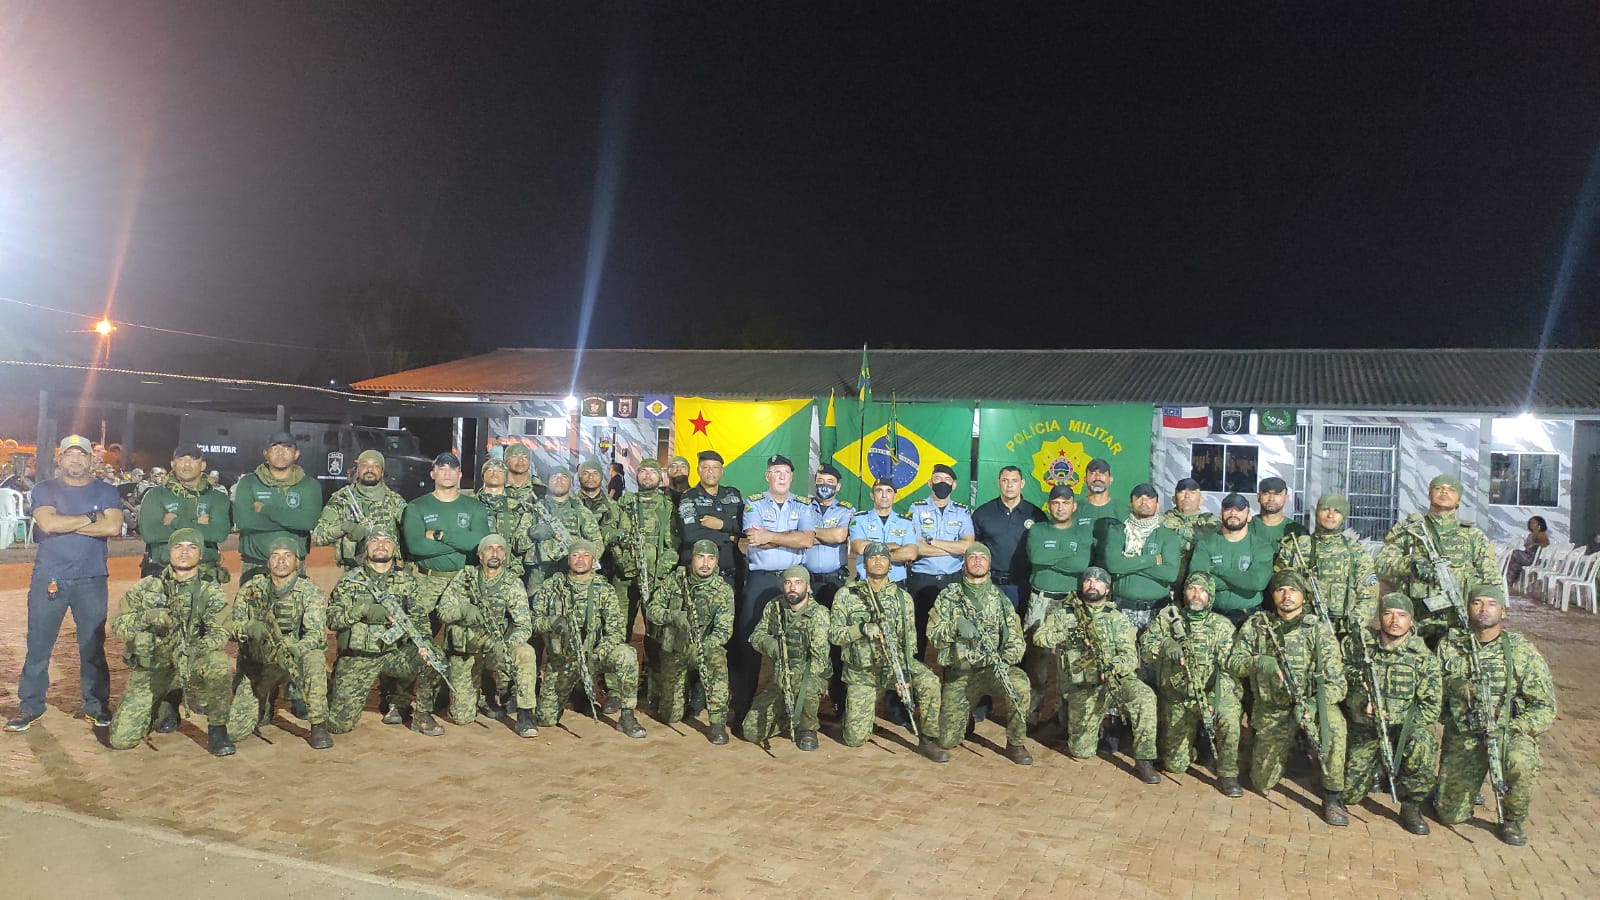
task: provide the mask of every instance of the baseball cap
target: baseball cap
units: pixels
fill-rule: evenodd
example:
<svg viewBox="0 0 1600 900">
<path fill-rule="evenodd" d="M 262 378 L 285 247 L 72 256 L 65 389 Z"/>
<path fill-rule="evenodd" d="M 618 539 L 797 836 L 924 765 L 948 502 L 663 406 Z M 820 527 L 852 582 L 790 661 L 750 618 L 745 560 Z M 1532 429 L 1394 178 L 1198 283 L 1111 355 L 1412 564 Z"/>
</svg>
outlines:
<svg viewBox="0 0 1600 900">
<path fill-rule="evenodd" d="M 80 450 L 87 454 L 93 455 L 93 445 L 85 436 L 74 434 L 66 437 L 61 440 L 58 446 L 58 452 L 65 452 L 66 450 L 75 448 Z"/>
<path fill-rule="evenodd" d="M 461 466 L 461 460 L 452 452 L 446 451 L 438 454 L 433 461 L 434 467 L 445 466 L 459 469 Z"/>
<path fill-rule="evenodd" d="M 285 431 L 273 432 L 269 437 L 267 442 L 268 446 L 279 445 L 295 446 L 296 442 L 292 433 Z"/>
<path fill-rule="evenodd" d="M 1274 476 L 1262 479 L 1259 483 L 1258 488 L 1258 493 L 1272 493 L 1287 492 L 1287 485 L 1284 479 Z"/>
<path fill-rule="evenodd" d="M 186 457 L 200 460 L 204 460 L 204 454 L 197 445 L 191 443 L 180 445 L 175 448 L 171 458 L 174 460 Z"/>
</svg>

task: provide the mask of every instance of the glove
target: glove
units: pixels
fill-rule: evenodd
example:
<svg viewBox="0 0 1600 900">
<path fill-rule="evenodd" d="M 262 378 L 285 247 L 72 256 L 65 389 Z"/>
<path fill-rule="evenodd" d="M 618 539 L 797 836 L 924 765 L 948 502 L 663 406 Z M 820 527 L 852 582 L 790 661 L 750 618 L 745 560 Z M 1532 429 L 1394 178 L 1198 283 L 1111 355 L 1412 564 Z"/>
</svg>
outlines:
<svg viewBox="0 0 1600 900">
<path fill-rule="evenodd" d="M 364 540 L 369 536 L 370 530 L 367 525 L 360 523 L 353 523 L 344 530 L 347 537 L 356 542 L 360 542 Z"/>
<path fill-rule="evenodd" d="M 682 610 L 674 610 L 669 612 L 666 617 L 666 624 L 680 629 L 688 627 L 688 617 L 686 611 Z"/>
<path fill-rule="evenodd" d="M 242 630 L 246 638 L 255 641 L 262 642 L 267 641 L 271 633 L 271 630 L 267 623 L 257 620 L 251 620 L 244 625 Z"/>
<path fill-rule="evenodd" d="M 572 623 L 564 616 L 559 616 L 554 618 L 551 624 L 551 633 L 559 636 L 571 634 L 572 629 Z"/>
<path fill-rule="evenodd" d="M 1170 662 L 1176 664 L 1181 663 L 1185 653 L 1185 648 L 1180 642 L 1172 641 L 1167 643 L 1164 654 L 1166 659 Z"/>
<path fill-rule="evenodd" d="M 958 636 L 964 640 L 971 640 L 977 637 L 978 630 L 975 624 L 969 619 L 963 616 L 956 619 L 956 629 Z"/>
<path fill-rule="evenodd" d="M 458 620 L 458 624 L 469 627 L 482 627 L 484 623 L 484 617 L 482 611 L 474 606 L 466 606 Z"/>
<path fill-rule="evenodd" d="M 554 538 L 554 531 L 546 523 L 540 522 L 529 531 L 530 539 L 536 542 L 541 542 Z"/>
<path fill-rule="evenodd" d="M 869 640 L 881 640 L 883 637 L 883 632 L 880 626 L 876 622 L 868 621 L 861 626 L 862 635 Z M 960 622 L 966 620 L 958 620 L 958 629 Z"/>
<path fill-rule="evenodd" d="M 365 622 L 376 625 L 387 623 L 389 619 L 389 612 L 381 603 L 374 601 L 368 603 L 363 613 L 363 618 Z"/>
<path fill-rule="evenodd" d="M 143 622 L 147 630 L 157 635 L 165 635 L 176 625 L 175 620 L 169 611 L 163 608 L 156 608 L 145 611 L 143 618 Z"/>
</svg>

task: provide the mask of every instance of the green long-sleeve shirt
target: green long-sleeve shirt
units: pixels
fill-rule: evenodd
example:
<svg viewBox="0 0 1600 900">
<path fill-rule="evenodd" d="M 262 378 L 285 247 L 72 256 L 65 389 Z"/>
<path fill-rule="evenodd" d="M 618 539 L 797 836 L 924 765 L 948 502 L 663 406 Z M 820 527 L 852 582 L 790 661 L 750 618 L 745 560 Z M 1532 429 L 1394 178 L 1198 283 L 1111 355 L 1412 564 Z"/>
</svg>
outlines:
<svg viewBox="0 0 1600 900">
<path fill-rule="evenodd" d="M 1167 599 L 1178 577 L 1182 561 L 1183 543 L 1180 534 L 1164 527 L 1157 527 L 1147 538 L 1140 554 L 1125 557 L 1126 535 L 1124 527 L 1118 525 L 1108 528 L 1105 550 L 1105 567 L 1114 579 L 1112 593 L 1116 599 L 1152 604 Z"/>
<path fill-rule="evenodd" d="M 1056 593 L 1063 593 L 1076 590 L 1080 574 L 1091 564 L 1094 541 L 1094 521 L 1080 521 L 1065 528 L 1059 528 L 1050 523 L 1037 523 L 1029 529 L 1026 541 L 1026 551 L 1031 569 L 1031 585 L 1034 589 Z"/>
<path fill-rule="evenodd" d="M 1247 532 L 1240 541 L 1230 541 L 1221 533 L 1206 534 L 1198 540 L 1191 558 L 1190 571 L 1210 573 L 1219 586 L 1212 607 L 1217 611 L 1253 610 L 1261 606 L 1264 591 L 1274 571 L 1273 562 L 1276 545 L 1268 543 L 1265 537 Z"/>
<path fill-rule="evenodd" d="M 322 491 L 318 480 L 306 476 L 300 466 L 293 467 L 291 476 L 281 486 L 271 487 L 261 478 L 264 465 L 255 472 L 244 475 L 235 487 L 233 501 L 233 518 L 239 533 L 239 551 L 243 558 L 258 563 L 266 560 L 270 543 L 278 537 L 288 537 L 296 542 L 298 556 L 303 559 L 308 549 L 309 533 L 319 519 L 322 508 Z M 262 504 L 259 512 L 255 508 L 256 503 Z"/>
<path fill-rule="evenodd" d="M 430 571 L 452 572 L 461 570 L 474 558 L 479 542 L 490 533 L 487 510 L 477 498 L 460 494 L 448 503 L 429 493 L 408 503 L 402 518 L 402 527 L 407 559 Z M 427 537 L 429 531 L 443 533 L 439 539 Z"/>
<path fill-rule="evenodd" d="M 1093 528 L 1094 545 L 1090 564 L 1105 566 L 1105 552 L 1108 536 L 1111 531 L 1120 529 L 1122 522 L 1132 513 L 1127 498 L 1120 499 L 1112 498 L 1105 506 L 1095 506 L 1088 501 L 1089 494 L 1085 493 L 1079 499 L 1074 518 L 1074 524 L 1088 524 Z"/>
<path fill-rule="evenodd" d="M 138 528 L 152 562 L 162 565 L 170 563 L 168 543 L 173 532 L 186 527 L 199 531 L 205 545 L 202 549 L 202 563 L 217 564 L 220 559 L 219 544 L 226 540 L 233 527 L 232 507 L 228 495 L 202 479 L 200 489 L 189 489 L 172 481 L 170 475 L 168 481 L 147 491 L 141 502 Z M 170 522 L 165 519 L 169 514 L 173 517 Z"/>
</svg>

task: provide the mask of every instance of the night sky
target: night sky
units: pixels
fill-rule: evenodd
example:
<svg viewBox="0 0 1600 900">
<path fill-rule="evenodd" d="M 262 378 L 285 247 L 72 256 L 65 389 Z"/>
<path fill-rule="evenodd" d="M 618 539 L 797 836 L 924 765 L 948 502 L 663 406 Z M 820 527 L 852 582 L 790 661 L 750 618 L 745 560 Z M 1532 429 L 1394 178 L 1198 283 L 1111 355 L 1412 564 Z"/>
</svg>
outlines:
<svg viewBox="0 0 1600 900">
<path fill-rule="evenodd" d="M 391 292 L 423 307 L 459 311 L 472 346 L 571 346 L 576 338 L 602 156 L 620 161 L 590 346 L 1182 347 L 1536 345 L 1574 224 L 1584 224 L 1554 345 L 1600 343 L 1600 223 L 1583 187 L 1600 149 L 1600 24 L 1591 4 L 1505 6 L 1504 12 L 1462 11 L 1457 4 L 1358 4 L 1340 12 L 1276 3 L 1266 13 L 1053 11 L 1010 4 L 594 4 L 0 3 L 0 296 L 96 314 L 114 289 L 113 318 L 211 334 L 330 348 L 354 348 L 373 315 L 341 313 L 346 297 Z M 118 362 L 227 372 L 266 367 L 306 378 L 367 376 L 368 356 L 150 337 L 123 329 Z M 67 357 L 90 344 L 64 338 Z"/>
</svg>

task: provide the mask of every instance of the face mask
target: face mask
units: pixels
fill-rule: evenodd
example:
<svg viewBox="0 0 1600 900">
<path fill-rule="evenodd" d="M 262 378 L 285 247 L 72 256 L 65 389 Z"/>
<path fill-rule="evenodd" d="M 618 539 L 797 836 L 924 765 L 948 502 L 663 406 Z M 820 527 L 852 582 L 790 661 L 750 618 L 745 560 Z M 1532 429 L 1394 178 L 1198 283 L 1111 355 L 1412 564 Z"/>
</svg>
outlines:
<svg viewBox="0 0 1600 900">
<path fill-rule="evenodd" d="M 953 484 L 946 482 L 938 482 L 930 485 L 930 492 L 938 499 L 943 500 L 949 497 L 954 488 Z"/>
<path fill-rule="evenodd" d="M 814 490 L 816 496 L 823 500 L 828 500 L 835 496 L 837 490 L 837 486 L 830 484 L 817 484 Z"/>
</svg>

